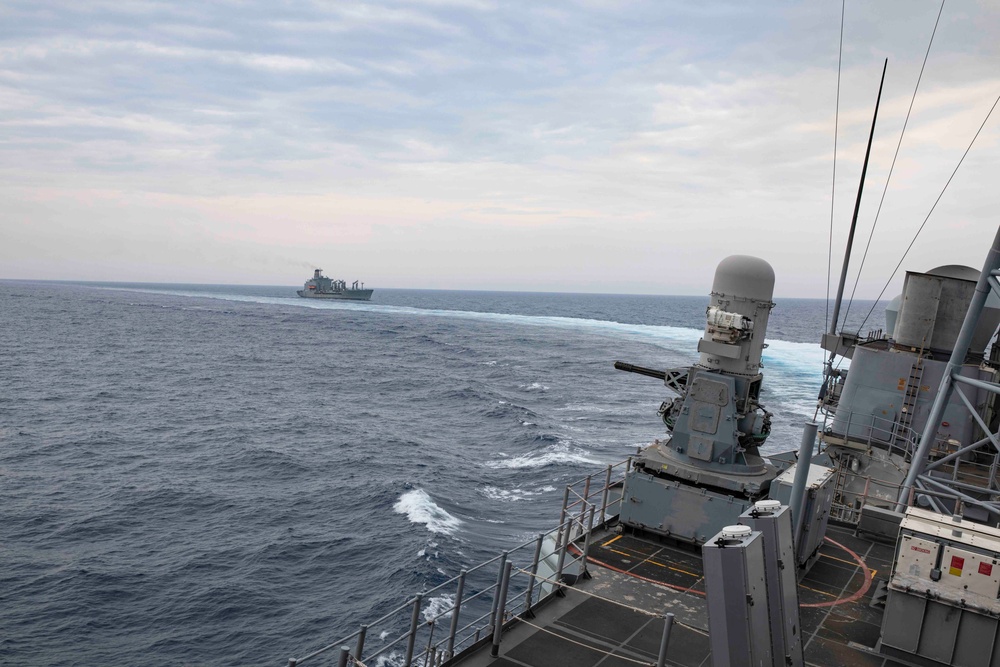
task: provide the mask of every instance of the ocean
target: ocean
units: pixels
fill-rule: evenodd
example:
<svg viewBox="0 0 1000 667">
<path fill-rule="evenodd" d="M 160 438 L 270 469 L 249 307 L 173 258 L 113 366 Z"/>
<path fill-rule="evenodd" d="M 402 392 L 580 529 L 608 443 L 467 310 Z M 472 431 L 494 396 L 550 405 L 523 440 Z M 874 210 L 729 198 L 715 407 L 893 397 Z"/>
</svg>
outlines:
<svg viewBox="0 0 1000 667">
<path fill-rule="evenodd" d="M 412 596 L 557 524 L 564 485 L 622 460 L 665 432 L 656 409 L 670 395 L 660 381 L 613 370 L 616 359 L 660 369 L 694 364 L 708 296 L 690 297 L 405 290 L 378 289 L 368 304 L 297 299 L 293 287 L 214 286 L 0 281 L 0 663 L 24 665 L 278 665 L 342 637 Z M 803 422 L 813 417 L 824 357 L 817 344 L 828 314 L 824 300 L 777 299 L 768 330 L 762 401 L 775 417 L 765 453 L 797 448 Z M 849 320 L 856 329 L 873 304 L 854 302 Z M 863 332 L 885 326 L 881 306 L 863 326 Z"/>
</svg>

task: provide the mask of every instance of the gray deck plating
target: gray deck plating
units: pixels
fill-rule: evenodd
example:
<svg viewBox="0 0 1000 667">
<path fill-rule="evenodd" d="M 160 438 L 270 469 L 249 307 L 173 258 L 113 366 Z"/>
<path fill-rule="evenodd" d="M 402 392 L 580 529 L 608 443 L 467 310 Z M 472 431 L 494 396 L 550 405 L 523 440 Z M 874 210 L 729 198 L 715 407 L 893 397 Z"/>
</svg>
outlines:
<svg viewBox="0 0 1000 667">
<path fill-rule="evenodd" d="M 707 616 L 700 552 L 634 535 L 605 532 L 596 535 L 589 553 L 591 579 L 582 579 L 565 594 L 535 611 L 535 617 L 513 623 L 503 635 L 499 658 L 491 658 L 489 645 L 448 664 L 470 667 L 551 667 L 559 665 L 621 667 L 655 663 L 663 626 L 662 615 L 672 611 L 676 617 L 667 654 L 667 665 L 711 666 Z M 799 586 L 800 610 L 806 662 L 811 665 L 895 665 L 902 664 L 874 653 L 882 620 L 882 609 L 869 604 L 875 584 L 861 596 L 854 595 L 864 587 L 864 570 L 847 548 L 862 560 L 875 580 L 887 577 L 892 562 L 893 547 L 854 536 L 853 531 L 831 527 L 828 536 L 843 547 L 826 542 L 818 562 Z"/>
</svg>

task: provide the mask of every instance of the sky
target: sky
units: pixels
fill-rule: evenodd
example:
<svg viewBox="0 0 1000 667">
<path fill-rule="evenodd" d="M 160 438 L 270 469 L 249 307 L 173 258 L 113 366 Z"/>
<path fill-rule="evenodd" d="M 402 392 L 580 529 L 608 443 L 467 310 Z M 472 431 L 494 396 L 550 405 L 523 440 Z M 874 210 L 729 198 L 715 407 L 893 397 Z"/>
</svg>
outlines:
<svg viewBox="0 0 1000 667">
<path fill-rule="evenodd" d="M 774 266 L 778 297 L 824 297 L 833 217 L 833 292 L 840 269 L 884 59 L 889 61 L 847 290 L 872 299 L 883 289 L 921 224 L 928 220 L 886 294 L 899 293 L 903 272 L 956 263 L 981 268 L 1000 221 L 1000 109 L 991 116 L 946 191 L 945 185 L 1000 94 L 1000 2 L 846 1 L 840 83 L 841 3 L 424 0 L 375 3 L 145 0 L 6 0 L 0 4 L 0 278 L 299 285 L 318 267 L 330 276 L 372 287 L 705 295 L 718 261 L 733 253 L 761 256 Z M 901 142 L 900 137 L 940 9 L 940 19 Z"/>
</svg>

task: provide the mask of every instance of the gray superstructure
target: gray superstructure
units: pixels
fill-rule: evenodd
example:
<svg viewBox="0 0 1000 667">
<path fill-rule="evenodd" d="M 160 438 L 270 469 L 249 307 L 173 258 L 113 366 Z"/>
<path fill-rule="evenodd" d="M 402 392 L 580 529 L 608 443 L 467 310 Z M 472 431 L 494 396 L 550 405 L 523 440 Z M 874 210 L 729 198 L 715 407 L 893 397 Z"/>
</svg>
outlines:
<svg viewBox="0 0 1000 667">
<path fill-rule="evenodd" d="M 657 378 L 678 398 L 664 402 L 658 414 L 669 433 L 635 455 L 566 487 L 559 526 L 404 601 L 399 607 L 348 636 L 287 663 L 294 667 L 330 652 L 339 653 L 339 664 L 390 664 L 405 667 L 587 667 L 745 665 L 1000 666 L 1000 425 L 994 399 L 1000 392 L 996 310 L 983 291 L 1000 286 L 1000 230 L 986 264 L 971 290 L 966 270 L 909 274 L 890 331 L 861 336 L 826 335 L 823 345 L 853 359 L 849 374 L 831 371 L 820 405 L 826 424 L 806 423 L 800 450 L 763 456 L 757 450 L 770 431 L 770 416 L 760 403 L 761 357 L 774 277 L 766 261 L 746 256 L 727 257 L 719 266 L 706 312 L 706 330 L 691 366 L 661 371 L 617 362 L 617 368 Z"/>
<path fill-rule="evenodd" d="M 1000 229 L 980 271 L 950 265 L 906 276 L 902 294 L 890 304 L 885 332 L 837 331 L 861 194 L 859 190 L 831 326 L 820 343 L 829 355 L 813 421 L 805 422 L 799 450 L 763 456 L 759 450 L 771 430 L 771 414 L 761 405 L 762 355 L 775 275 L 766 261 L 738 254 L 722 261 L 715 276 L 696 363 L 662 371 L 616 361 L 615 368 L 659 379 L 674 396 L 662 403 L 658 414 L 668 432 L 627 459 L 566 486 L 558 526 L 405 601 L 399 607 L 348 636 L 288 662 L 289 667 L 338 651 L 340 665 L 398 665 L 402 667 L 616 667 L 656 665 L 767 667 L 827 665 L 1000 667 L 1000 262 Z"/>
<path fill-rule="evenodd" d="M 303 289 L 297 291 L 298 296 L 307 298 L 350 300 L 360 300 L 365 301 L 370 300 L 374 290 L 364 288 L 364 284 L 354 281 L 349 288 L 345 281 L 332 279 L 322 275 L 322 269 L 315 269 L 313 277 L 305 282 Z"/>
</svg>

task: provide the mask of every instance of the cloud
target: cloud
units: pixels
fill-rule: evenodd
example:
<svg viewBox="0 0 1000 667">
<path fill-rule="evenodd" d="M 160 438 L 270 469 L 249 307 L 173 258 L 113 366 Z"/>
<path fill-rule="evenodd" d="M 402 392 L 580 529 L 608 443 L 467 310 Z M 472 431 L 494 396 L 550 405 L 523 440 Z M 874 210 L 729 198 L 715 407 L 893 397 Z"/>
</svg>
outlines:
<svg viewBox="0 0 1000 667">
<path fill-rule="evenodd" d="M 513 287 L 514 276 L 537 289 L 614 280 L 645 291 L 701 291 L 720 255 L 753 251 L 772 260 L 779 274 L 807 275 L 793 286 L 816 295 L 826 277 L 815 266 L 825 254 L 830 212 L 840 7 L 770 5 L 602 2 L 510 4 L 432 1 L 369 3 L 17 2 L 0 8 L 0 102 L 0 170 L 5 198 L 19 217 L 0 220 L 0 235 L 14 239 L 7 256 L 28 257 L 12 277 L 47 274 L 50 267 L 30 269 L 32 253 L 66 259 L 82 247 L 91 252 L 87 272 L 102 264 L 100 244 L 65 244 L 45 230 L 58 222 L 68 239 L 77 225 L 112 238 L 125 228 L 129 239 L 107 273 L 121 275 L 133 251 L 160 267 L 191 266 L 192 241 L 170 240 L 171 230 L 212 247 L 199 279 L 211 278 L 210 256 L 230 246 L 254 262 L 277 246 L 287 256 L 321 257 L 346 243 L 386 280 L 410 274 L 407 284 Z M 872 269 L 895 265 L 892 254 L 923 218 L 1000 88 L 1000 10 L 986 4 L 945 10 L 881 214 Z M 836 217 L 838 245 L 853 204 L 883 56 L 891 58 L 862 217 L 865 225 L 873 219 L 938 8 L 882 3 L 848 7 L 839 117 Z M 951 261 L 982 262 L 942 232 L 963 224 L 977 235 L 990 225 L 998 167 L 982 157 L 999 139 L 995 121 L 987 127 L 934 217 L 941 221 L 914 250 L 915 265 L 934 256 L 934 246 L 956 249 Z"/>
</svg>

